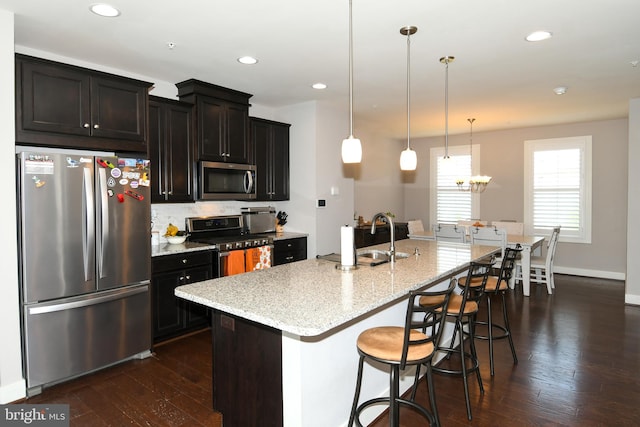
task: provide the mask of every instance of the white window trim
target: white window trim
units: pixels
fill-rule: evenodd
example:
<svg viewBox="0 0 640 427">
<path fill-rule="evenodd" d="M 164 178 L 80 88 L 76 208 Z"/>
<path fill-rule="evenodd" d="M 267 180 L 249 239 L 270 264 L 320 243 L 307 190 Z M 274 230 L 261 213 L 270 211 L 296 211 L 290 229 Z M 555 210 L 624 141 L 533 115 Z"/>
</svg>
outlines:
<svg viewBox="0 0 640 427">
<path fill-rule="evenodd" d="M 581 204 L 580 208 L 581 226 L 579 231 L 575 233 L 560 232 L 559 241 L 591 244 L 592 214 L 592 135 L 583 136 L 525 141 L 524 148 L 524 212 L 525 234 L 530 235 L 545 235 L 550 234 L 550 230 L 533 228 L 533 152 L 538 151 L 560 149 L 578 148 L 582 151 L 581 162 Z"/>
<path fill-rule="evenodd" d="M 435 224 L 437 216 L 437 190 L 436 186 L 437 180 L 437 159 L 444 156 L 445 152 L 444 147 L 432 147 L 430 150 L 430 218 L 432 225 Z M 477 175 L 480 169 L 480 144 L 474 144 L 472 148 L 472 174 Z M 471 193 L 471 219 L 480 219 L 480 204 L 479 193 Z M 450 156 L 469 155 L 469 147 L 461 145 L 447 147 Z"/>
</svg>

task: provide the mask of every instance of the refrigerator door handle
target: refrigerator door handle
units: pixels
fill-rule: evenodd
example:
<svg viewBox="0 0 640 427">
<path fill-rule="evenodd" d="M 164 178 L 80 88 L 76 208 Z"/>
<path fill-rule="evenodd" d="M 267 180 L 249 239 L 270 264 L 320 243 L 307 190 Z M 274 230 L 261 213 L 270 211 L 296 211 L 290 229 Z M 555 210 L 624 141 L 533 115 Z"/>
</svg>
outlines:
<svg viewBox="0 0 640 427">
<path fill-rule="evenodd" d="M 92 294 L 76 300 L 52 304 L 44 304 L 40 306 L 32 307 L 27 307 L 27 315 L 34 315 L 50 313 L 89 306 L 107 302 L 127 297 L 146 292 L 148 292 L 148 286 L 144 285 L 122 290 L 122 289 L 113 292 L 109 292 L 105 295 L 96 296 Z"/>
<path fill-rule="evenodd" d="M 103 275 L 104 267 L 105 254 L 107 246 L 109 233 L 109 216 L 108 201 L 106 172 L 104 168 L 98 168 L 99 182 L 98 191 L 101 198 L 101 228 L 99 262 L 99 272 L 98 272 L 100 279 L 105 277 L 104 273 Z"/>
<path fill-rule="evenodd" d="M 85 281 L 92 280 L 94 275 L 94 260 L 93 256 L 94 252 L 95 232 L 94 199 L 92 179 L 92 170 L 89 168 L 83 168 L 83 214 L 84 216 L 83 221 L 84 225 L 83 232 L 83 259 L 84 265 Z"/>
</svg>

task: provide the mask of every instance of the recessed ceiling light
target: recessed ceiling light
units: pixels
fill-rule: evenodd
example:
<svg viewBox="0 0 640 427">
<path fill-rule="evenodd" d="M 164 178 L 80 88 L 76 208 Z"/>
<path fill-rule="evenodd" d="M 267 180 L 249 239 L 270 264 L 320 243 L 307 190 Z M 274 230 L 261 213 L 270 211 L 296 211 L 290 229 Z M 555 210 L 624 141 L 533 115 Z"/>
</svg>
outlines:
<svg viewBox="0 0 640 427">
<path fill-rule="evenodd" d="M 525 39 L 530 42 L 535 42 L 544 40 L 548 39 L 552 37 L 552 33 L 548 31 L 537 31 L 530 33 Z"/>
<path fill-rule="evenodd" d="M 169 49 L 172 50 L 176 47 L 176 43 L 172 42 L 167 42 L 166 44 Z"/>
<path fill-rule="evenodd" d="M 326 89 L 327 85 L 323 83 L 317 82 L 319 83 L 314 83 L 312 86 L 312 88 L 320 90 L 322 89 Z"/>
<path fill-rule="evenodd" d="M 238 61 L 239 62 L 243 64 L 250 65 L 256 64 L 258 61 L 258 60 L 250 56 L 244 56 L 237 59 Z"/>
<path fill-rule="evenodd" d="M 90 10 L 94 13 L 100 16 L 107 17 L 116 17 L 120 15 L 120 11 L 114 7 L 110 5 L 106 4 L 94 4 L 90 6 Z"/>
<path fill-rule="evenodd" d="M 557 95 L 562 95 L 566 93 L 567 89 L 567 87 L 561 86 L 553 89 L 554 93 Z"/>
</svg>

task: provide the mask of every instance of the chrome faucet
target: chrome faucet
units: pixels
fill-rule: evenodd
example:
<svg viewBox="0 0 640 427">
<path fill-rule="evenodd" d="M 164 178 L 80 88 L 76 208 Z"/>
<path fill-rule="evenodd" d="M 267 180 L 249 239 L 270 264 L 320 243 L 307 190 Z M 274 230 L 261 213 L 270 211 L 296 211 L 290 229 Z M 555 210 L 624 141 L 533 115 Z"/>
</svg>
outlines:
<svg viewBox="0 0 640 427">
<path fill-rule="evenodd" d="M 376 221 L 380 218 L 386 221 L 390 228 L 390 247 L 389 252 L 390 260 L 393 264 L 396 259 L 395 244 L 395 229 L 394 224 L 392 218 L 388 215 L 384 213 L 380 212 L 375 214 L 372 219 L 371 234 L 375 234 L 376 230 Z"/>
</svg>

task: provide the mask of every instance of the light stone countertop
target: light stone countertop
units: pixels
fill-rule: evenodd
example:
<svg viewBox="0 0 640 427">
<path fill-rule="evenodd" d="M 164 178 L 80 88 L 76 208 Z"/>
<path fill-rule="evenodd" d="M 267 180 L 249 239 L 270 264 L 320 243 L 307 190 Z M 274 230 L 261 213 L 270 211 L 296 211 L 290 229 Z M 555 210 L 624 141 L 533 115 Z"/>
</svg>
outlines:
<svg viewBox="0 0 640 427">
<path fill-rule="evenodd" d="M 212 249 L 213 247 L 207 244 L 185 241 L 184 243 L 180 244 L 161 243 L 157 245 L 151 245 L 151 256 L 153 257 L 176 254 L 197 251 Z M 296 238 L 307 237 L 309 234 L 294 232 L 283 232 L 281 233 L 266 233 L 265 236 L 269 236 L 275 241 Z"/>
<path fill-rule="evenodd" d="M 388 263 L 373 267 L 363 266 L 347 273 L 336 268 L 337 263 L 320 259 L 310 259 L 243 274 L 204 281 L 178 287 L 175 291 L 176 296 L 234 315 L 299 336 L 318 336 L 394 301 L 407 297 L 409 291 L 434 285 L 466 269 L 469 262 L 499 251 L 497 247 L 404 239 L 396 242 L 396 251 L 412 254 L 407 258 L 397 260 L 394 266 Z M 388 249 L 388 243 L 367 248 Z M 421 255 L 413 255 L 416 247 Z"/>
</svg>

